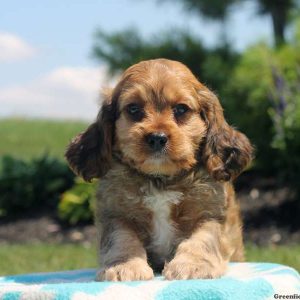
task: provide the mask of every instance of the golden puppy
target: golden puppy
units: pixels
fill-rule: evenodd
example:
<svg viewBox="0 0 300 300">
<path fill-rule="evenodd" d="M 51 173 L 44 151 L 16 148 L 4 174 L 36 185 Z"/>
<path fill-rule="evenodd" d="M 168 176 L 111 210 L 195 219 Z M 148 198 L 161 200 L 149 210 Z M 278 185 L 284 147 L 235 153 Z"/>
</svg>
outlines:
<svg viewBox="0 0 300 300">
<path fill-rule="evenodd" d="M 153 278 L 153 271 L 162 271 L 166 279 L 216 278 L 224 274 L 228 261 L 243 261 L 243 247 L 239 209 L 231 182 L 250 162 L 252 155 L 252 148 L 247 138 L 226 123 L 220 104 L 216 96 L 196 79 L 187 67 L 178 62 L 164 59 L 157 59 L 141 62 L 127 69 L 112 93 L 104 102 L 96 121 L 70 143 L 66 153 L 66 157 L 72 169 L 86 180 L 101 178 L 97 197 L 96 224 L 99 231 L 99 255 L 102 268 L 97 275 L 98 280 L 126 281 L 131 280 L 148 280 Z"/>
</svg>

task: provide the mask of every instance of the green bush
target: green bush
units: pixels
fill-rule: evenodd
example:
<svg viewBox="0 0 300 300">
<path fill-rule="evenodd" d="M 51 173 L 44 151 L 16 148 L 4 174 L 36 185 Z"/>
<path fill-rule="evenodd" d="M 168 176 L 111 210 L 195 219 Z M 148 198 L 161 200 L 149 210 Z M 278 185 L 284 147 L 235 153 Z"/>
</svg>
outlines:
<svg viewBox="0 0 300 300">
<path fill-rule="evenodd" d="M 60 219 L 69 223 L 73 225 L 82 222 L 91 222 L 93 218 L 93 214 L 95 199 L 95 190 L 96 180 L 92 183 L 88 183 L 79 178 L 77 178 L 74 186 L 69 190 L 63 193 L 60 200 L 58 207 L 58 215 Z"/>
<path fill-rule="evenodd" d="M 264 173 L 270 173 L 274 172 L 274 159 L 276 156 L 276 151 L 271 147 L 273 136 L 273 122 L 269 111 L 272 106 L 270 98 L 271 90 L 273 85 L 272 78 L 272 70 L 273 58 L 272 60 L 269 53 L 274 51 L 262 44 L 251 47 L 245 51 L 239 63 L 235 69 L 232 78 L 227 87 L 224 93 L 226 95 L 223 100 L 226 116 L 231 123 L 245 133 L 256 147 L 256 155 L 255 168 Z"/>
<path fill-rule="evenodd" d="M 20 160 L 10 156 L 5 156 L 1 158 L 0 165 L 0 216 L 12 215 L 17 212 L 22 212 L 29 210 L 45 207 L 56 207 L 60 194 L 73 185 L 74 181 L 74 176 L 66 164 L 54 158 L 52 158 L 47 155 L 43 155 L 43 156 L 27 161 Z"/>
<path fill-rule="evenodd" d="M 262 172 L 276 175 L 298 189 L 300 178 L 300 136 L 300 27 L 293 41 L 277 49 L 273 49 L 262 43 L 246 50 L 234 72 L 230 84 L 227 88 L 225 103 L 226 113 L 231 121 L 249 136 L 257 148 L 257 158 L 255 167 Z"/>
</svg>

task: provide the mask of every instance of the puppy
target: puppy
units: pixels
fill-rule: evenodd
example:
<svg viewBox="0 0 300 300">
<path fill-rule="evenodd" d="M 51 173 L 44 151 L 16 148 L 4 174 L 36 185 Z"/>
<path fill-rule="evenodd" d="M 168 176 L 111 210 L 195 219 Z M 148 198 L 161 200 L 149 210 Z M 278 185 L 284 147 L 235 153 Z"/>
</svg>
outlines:
<svg viewBox="0 0 300 300">
<path fill-rule="evenodd" d="M 66 157 L 73 171 L 88 181 L 94 178 L 101 178 L 97 196 L 96 221 L 99 238 L 99 256 L 102 269 L 98 272 L 97 279 L 101 281 L 124 281 L 152 279 L 155 271 L 161 271 L 167 280 L 178 279 L 216 278 L 225 273 L 228 261 L 243 261 L 244 255 L 239 207 L 235 199 L 232 182 L 248 164 L 252 157 L 252 146 L 244 135 L 228 125 L 224 118 L 221 106 L 216 96 L 206 87 L 198 81 L 188 68 L 179 62 L 163 59 L 156 59 L 141 62 L 127 69 L 110 95 L 105 99 L 96 121 L 70 143 L 66 152 Z"/>
</svg>

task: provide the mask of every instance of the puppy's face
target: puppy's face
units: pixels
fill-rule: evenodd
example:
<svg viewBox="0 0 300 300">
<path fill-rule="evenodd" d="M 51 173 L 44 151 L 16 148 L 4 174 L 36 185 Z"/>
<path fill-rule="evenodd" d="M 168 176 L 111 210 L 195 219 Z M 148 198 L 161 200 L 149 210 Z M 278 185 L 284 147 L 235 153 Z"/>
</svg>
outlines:
<svg viewBox="0 0 300 300">
<path fill-rule="evenodd" d="M 118 107 L 119 115 L 115 124 L 115 140 L 114 149 L 120 153 L 123 161 L 133 167 L 146 174 L 171 176 L 179 173 L 183 170 L 188 170 L 196 164 L 198 149 L 202 139 L 206 136 L 207 126 L 200 113 L 201 107 L 195 84 L 195 79 L 187 69 L 179 64 L 174 66 L 157 63 L 145 63 L 131 68 L 125 73 L 123 79 L 117 88 L 118 94 Z"/>
<path fill-rule="evenodd" d="M 127 69 L 112 93 L 104 102 L 95 123 L 91 124 L 87 130 L 76 137 L 70 144 L 66 152 L 66 156 L 72 169 L 86 180 L 102 176 L 108 171 L 113 152 L 117 153 L 122 162 L 145 174 L 161 176 L 173 176 L 198 164 L 206 167 L 209 174 L 217 180 L 229 180 L 237 176 L 251 160 L 252 154 L 252 148 L 248 140 L 245 136 L 228 125 L 224 118 L 221 106 L 216 96 L 197 80 L 187 67 L 179 62 L 161 59 L 140 62 Z"/>
</svg>

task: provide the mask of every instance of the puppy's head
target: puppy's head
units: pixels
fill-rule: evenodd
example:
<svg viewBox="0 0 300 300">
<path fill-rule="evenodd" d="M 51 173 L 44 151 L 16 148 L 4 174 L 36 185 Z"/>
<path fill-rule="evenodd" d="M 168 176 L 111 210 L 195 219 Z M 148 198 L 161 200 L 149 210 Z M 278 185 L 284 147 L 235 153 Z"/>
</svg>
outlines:
<svg viewBox="0 0 300 300">
<path fill-rule="evenodd" d="M 110 167 L 110 163 L 113 151 L 117 153 L 123 162 L 145 174 L 159 176 L 172 176 L 199 165 L 205 166 L 210 174 L 217 180 L 229 180 L 235 177 L 244 169 L 251 159 L 252 148 L 248 140 L 245 136 L 228 125 L 224 119 L 223 112 L 217 97 L 196 79 L 187 67 L 178 62 L 162 59 L 141 62 L 127 69 L 112 93 L 104 102 L 97 119 L 85 132 L 77 136 L 70 144 L 66 152 L 66 156 L 73 170 L 87 180 L 104 175 Z"/>
</svg>

